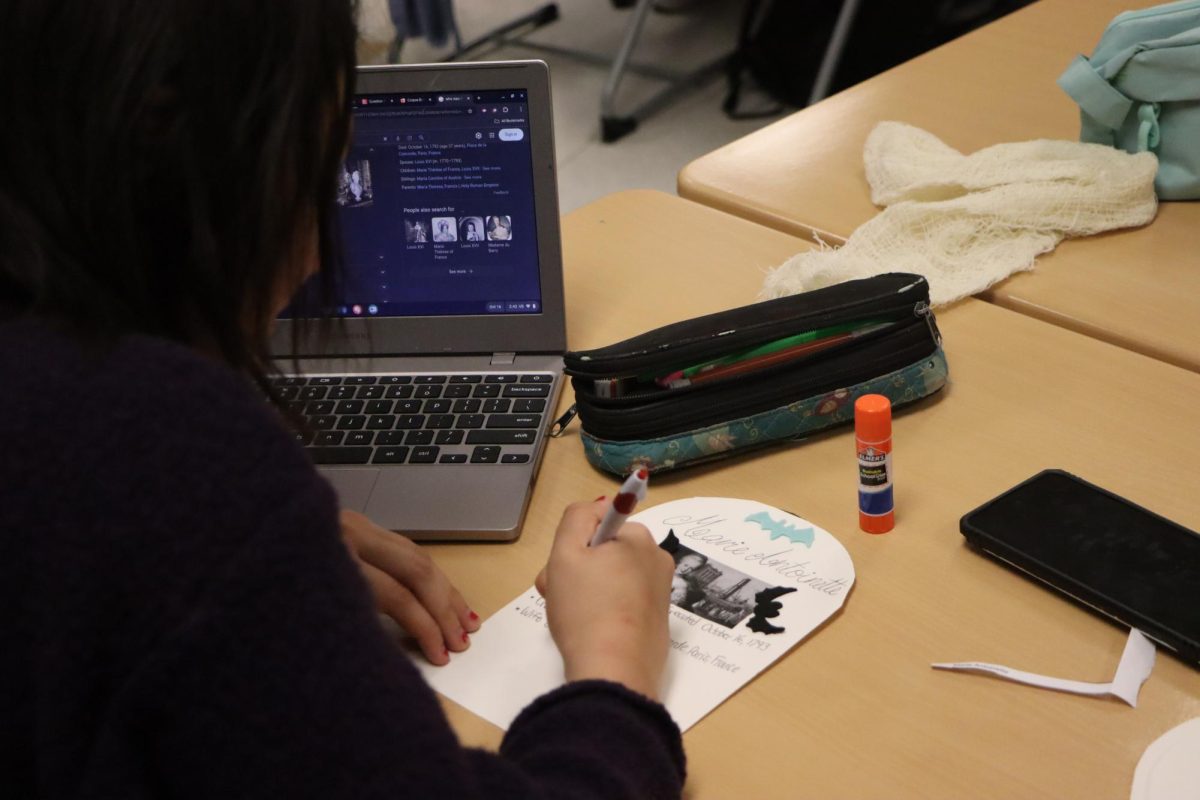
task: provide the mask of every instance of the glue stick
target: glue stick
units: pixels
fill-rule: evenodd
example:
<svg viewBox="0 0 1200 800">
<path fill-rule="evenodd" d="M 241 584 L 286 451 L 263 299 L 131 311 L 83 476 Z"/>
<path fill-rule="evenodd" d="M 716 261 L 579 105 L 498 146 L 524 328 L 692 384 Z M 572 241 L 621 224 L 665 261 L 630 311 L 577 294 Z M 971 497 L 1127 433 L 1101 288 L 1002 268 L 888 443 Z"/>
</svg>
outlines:
<svg viewBox="0 0 1200 800">
<path fill-rule="evenodd" d="M 858 491 L 860 529 L 869 533 L 886 533 L 894 528 L 894 503 L 892 479 L 892 458 L 891 403 L 887 397 L 877 394 L 868 394 L 858 398 L 855 403 L 855 432 L 859 479 Z"/>
</svg>

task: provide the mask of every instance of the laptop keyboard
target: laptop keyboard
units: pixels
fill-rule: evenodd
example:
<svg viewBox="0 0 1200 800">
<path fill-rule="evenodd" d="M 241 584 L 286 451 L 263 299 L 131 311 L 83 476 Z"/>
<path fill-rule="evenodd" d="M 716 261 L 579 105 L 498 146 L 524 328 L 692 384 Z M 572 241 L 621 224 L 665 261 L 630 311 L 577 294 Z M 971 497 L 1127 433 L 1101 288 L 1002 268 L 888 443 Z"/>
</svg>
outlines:
<svg viewBox="0 0 1200 800">
<path fill-rule="evenodd" d="M 305 422 L 304 429 L 295 434 L 316 464 L 524 464 L 531 460 L 554 380 L 553 373 L 474 373 L 448 374 L 315 375 L 275 378 L 273 384 L 292 411 Z"/>
</svg>

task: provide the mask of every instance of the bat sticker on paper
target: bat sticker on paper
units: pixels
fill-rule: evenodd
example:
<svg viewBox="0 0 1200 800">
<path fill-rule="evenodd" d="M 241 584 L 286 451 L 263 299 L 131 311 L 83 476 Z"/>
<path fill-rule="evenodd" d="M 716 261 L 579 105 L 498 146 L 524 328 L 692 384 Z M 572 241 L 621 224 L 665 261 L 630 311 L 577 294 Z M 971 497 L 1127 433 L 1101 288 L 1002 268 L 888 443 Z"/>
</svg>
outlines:
<svg viewBox="0 0 1200 800">
<path fill-rule="evenodd" d="M 762 511 L 747 516 L 744 521 L 757 523 L 764 531 L 770 532 L 769 538 L 773 541 L 779 538 L 786 538 L 793 543 L 802 544 L 811 548 L 814 540 L 814 532 L 812 527 L 798 528 L 789 523 L 776 521 L 766 512 Z"/>
<path fill-rule="evenodd" d="M 768 620 L 778 616 L 783 605 L 775 599 L 786 594 L 797 591 L 795 587 L 781 587 L 777 586 L 762 590 L 755 595 L 755 605 L 753 615 L 747 624 L 749 629 L 755 632 L 771 635 L 784 632 L 785 628 L 771 624 Z"/>
</svg>

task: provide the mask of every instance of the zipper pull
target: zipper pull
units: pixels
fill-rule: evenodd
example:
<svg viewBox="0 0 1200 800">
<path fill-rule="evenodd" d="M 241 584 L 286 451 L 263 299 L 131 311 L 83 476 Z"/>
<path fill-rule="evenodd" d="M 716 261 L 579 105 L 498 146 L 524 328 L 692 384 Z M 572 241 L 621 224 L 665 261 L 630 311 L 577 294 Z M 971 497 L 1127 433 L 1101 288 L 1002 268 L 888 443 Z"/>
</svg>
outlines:
<svg viewBox="0 0 1200 800">
<path fill-rule="evenodd" d="M 942 345 L 942 337 L 936 323 L 935 318 L 929 304 L 925 301 L 918 301 L 914 307 L 914 312 L 917 317 L 924 318 L 931 334 L 931 336 L 939 347 Z"/>
<path fill-rule="evenodd" d="M 549 432 L 550 437 L 556 438 L 561 436 L 577 414 L 577 404 L 573 403 L 551 426 Z"/>
</svg>

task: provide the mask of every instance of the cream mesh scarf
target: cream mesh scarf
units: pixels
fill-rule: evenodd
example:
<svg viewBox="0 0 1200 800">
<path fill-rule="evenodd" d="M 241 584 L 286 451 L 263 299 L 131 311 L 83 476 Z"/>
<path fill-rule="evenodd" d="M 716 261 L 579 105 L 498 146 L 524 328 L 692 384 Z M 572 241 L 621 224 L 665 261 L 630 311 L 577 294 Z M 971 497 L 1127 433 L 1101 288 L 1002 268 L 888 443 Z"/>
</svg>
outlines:
<svg viewBox="0 0 1200 800">
<path fill-rule="evenodd" d="M 882 122 L 870 134 L 865 145 L 864 160 L 873 203 L 887 208 L 854 231 L 843 246 L 799 253 L 768 274 L 761 295 L 764 299 L 797 293 L 855 278 L 896 271 L 923 274 L 929 281 L 933 305 L 942 305 L 979 292 L 1017 271 L 1032 269 L 1035 256 L 1052 250 L 1063 238 L 1146 224 L 1154 218 L 1157 206 L 1153 184 L 1158 162 L 1150 152 L 1131 155 L 1103 145 L 1047 140 L 1000 144 L 964 156 L 923 130 L 898 122 Z"/>
</svg>

